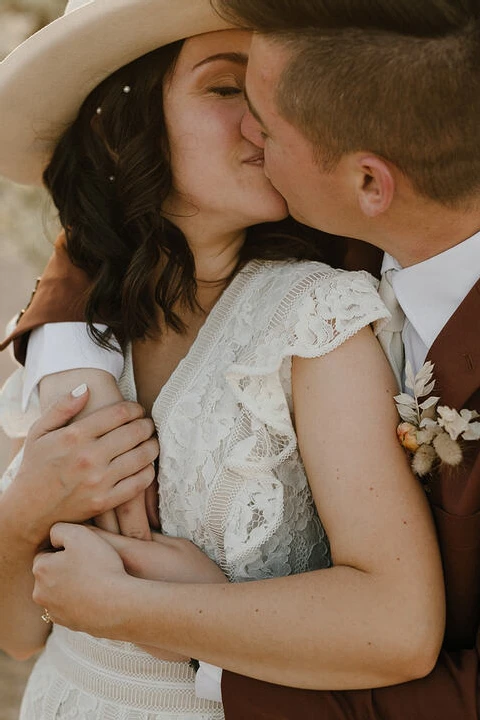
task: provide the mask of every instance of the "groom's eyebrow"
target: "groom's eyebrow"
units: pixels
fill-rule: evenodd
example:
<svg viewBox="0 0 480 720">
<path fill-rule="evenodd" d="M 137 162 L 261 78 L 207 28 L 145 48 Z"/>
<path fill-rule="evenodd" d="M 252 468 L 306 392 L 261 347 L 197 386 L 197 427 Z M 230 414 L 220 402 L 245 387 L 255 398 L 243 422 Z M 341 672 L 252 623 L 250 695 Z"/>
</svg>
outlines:
<svg viewBox="0 0 480 720">
<path fill-rule="evenodd" d="M 203 59 L 195 65 L 193 69 L 195 69 L 209 63 L 217 61 L 227 61 L 236 63 L 246 67 L 248 60 L 248 55 L 244 53 L 232 52 L 225 52 L 223 53 L 218 53 Z"/>
<path fill-rule="evenodd" d="M 268 129 L 257 110 L 256 110 L 251 101 L 245 88 L 244 90 L 244 95 L 249 111 L 255 120 L 261 125 L 262 129 L 268 133 Z"/>
</svg>

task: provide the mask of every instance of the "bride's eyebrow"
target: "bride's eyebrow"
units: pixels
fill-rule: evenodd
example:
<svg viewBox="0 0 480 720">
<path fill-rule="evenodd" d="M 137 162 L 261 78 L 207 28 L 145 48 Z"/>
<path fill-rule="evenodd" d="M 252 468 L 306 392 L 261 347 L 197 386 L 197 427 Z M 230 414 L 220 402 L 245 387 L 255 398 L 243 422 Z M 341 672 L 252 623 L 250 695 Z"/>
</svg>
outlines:
<svg viewBox="0 0 480 720">
<path fill-rule="evenodd" d="M 225 52 L 223 53 L 218 53 L 203 59 L 195 65 L 192 69 L 194 70 L 206 64 L 217 61 L 227 61 L 236 63 L 246 68 L 248 61 L 248 55 L 244 53 L 234 52 Z"/>
</svg>

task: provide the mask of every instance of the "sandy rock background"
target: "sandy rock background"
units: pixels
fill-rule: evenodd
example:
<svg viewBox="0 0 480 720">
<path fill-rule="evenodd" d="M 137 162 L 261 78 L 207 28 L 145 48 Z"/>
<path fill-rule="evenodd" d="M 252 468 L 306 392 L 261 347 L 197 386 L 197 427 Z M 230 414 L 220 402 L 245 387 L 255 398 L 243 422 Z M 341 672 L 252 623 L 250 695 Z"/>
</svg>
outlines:
<svg viewBox="0 0 480 720">
<path fill-rule="evenodd" d="M 0 177 L 0 337 L 8 320 L 17 313 L 27 303 L 36 278 L 41 272 L 49 255 L 56 232 L 55 216 L 42 189 L 21 187 Z M 27 37 L 63 12 L 66 0 L 0 0 L 0 60 Z M 17 720 L 19 703 L 25 682 L 32 664 L 12 661 L 0 652 L 0 720 Z M 0 354 L 0 386 L 16 367 L 6 350 Z M 0 430 L 0 474 L 7 464 L 9 455 L 9 442 Z"/>
</svg>

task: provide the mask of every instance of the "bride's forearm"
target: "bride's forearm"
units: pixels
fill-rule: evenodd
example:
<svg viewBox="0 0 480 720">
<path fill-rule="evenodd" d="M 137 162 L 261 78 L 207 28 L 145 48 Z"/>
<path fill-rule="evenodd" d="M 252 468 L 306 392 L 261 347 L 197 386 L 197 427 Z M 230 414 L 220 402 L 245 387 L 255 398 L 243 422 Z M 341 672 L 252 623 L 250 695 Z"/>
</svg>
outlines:
<svg viewBox="0 0 480 720">
<path fill-rule="evenodd" d="M 434 665 L 442 637 L 441 609 L 436 612 L 412 598 L 392 591 L 392 577 L 376 577 L 350 567 L 335 567 L 302 575 L 264 581 L 225 585 L 188 585 L 164 584 L 139 580 L 135 593 L 129 592 L 120 600 L 116 623 L 110 632 L 115 638 L 150 644 L 195 657 L 231 671 L 274 683 L 317 689 L 364 688 L 401 683 L 427 674 Z"/>
</svg>

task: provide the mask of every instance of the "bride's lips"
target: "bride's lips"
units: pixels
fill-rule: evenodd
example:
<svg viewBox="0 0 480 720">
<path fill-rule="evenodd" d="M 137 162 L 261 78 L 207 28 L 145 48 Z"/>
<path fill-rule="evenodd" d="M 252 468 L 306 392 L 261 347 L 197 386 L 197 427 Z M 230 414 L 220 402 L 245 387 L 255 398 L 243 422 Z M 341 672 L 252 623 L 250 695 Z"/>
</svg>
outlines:
<svg viewBox="0 0 480 720">
<path fill-rule="evenodd" d="M 264 155 L 262 151 L 261 153 L 257 153 L 247 158 L 243 161 L 244 164 L 255 165 L 253 166 L 263 167 L 264 163 Z"/>
</svg>

